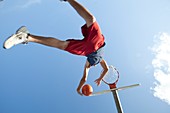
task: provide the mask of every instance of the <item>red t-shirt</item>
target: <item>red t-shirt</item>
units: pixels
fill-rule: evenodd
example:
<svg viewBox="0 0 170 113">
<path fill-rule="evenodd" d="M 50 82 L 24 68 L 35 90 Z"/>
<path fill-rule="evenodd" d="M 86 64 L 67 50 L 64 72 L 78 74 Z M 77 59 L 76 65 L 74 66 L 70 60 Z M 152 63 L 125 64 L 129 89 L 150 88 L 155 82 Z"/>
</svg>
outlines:
<svg viewBox="0 0 170 113">
<path fill-rule="evenodd" d="M 90 26 L 88 28 L 86 24 L 81 27 L 83 36 L 84 36 L 84 38 L 80 40 L 70 39 L 66 40 L 69 41 L 70 41 L 68 45 L 65 50 L 73 54 L 79 55 L 86 56 L 91 53 L 94 52 L 100 48 L 104 43 L 104 37 L 101 32 L 100 28 L 97 22 L 95 22 Z"/>
</svg>

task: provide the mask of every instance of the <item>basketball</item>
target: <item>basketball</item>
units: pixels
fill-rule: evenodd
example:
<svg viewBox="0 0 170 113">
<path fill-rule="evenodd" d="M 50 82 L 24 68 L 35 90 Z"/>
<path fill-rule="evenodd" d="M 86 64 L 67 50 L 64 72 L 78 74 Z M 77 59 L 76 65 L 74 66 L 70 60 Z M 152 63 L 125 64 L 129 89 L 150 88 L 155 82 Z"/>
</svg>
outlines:
<svg viewBox="0 0 170 113">
<path fill-rule="evenodd" d="M 88 84 L 86 84 L 82 87 L 82 91 L 83 95 L 88 96 L 90 96 L 92 94 L 93 90 L 92 86 Z"/>
</svg>

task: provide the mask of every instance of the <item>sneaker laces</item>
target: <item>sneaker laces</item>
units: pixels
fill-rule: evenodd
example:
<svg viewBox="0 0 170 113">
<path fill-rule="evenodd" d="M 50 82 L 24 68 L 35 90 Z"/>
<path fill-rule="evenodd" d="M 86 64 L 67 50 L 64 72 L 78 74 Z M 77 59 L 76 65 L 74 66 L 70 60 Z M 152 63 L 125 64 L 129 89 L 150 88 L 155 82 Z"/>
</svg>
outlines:
<svg viewBox="0 0 170 113">
<path fill-rule="evenodd" d="M 19 40 L 22 40 L 23 39 L 22 45 L 23 44 L 28 44 L 28 38 L 28 34 L 23 32 L 18 32 L 16 36 Z M 22 35 L 27 35 L 26 37 Z"/>
</svg>

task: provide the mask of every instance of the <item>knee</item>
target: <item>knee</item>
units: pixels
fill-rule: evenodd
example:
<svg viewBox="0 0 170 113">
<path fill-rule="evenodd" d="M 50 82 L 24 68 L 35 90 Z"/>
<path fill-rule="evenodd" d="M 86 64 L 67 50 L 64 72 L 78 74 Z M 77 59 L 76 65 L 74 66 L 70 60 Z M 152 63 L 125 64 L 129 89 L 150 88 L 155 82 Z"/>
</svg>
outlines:
<svg viewBox="0 0 170 113">
<path fill-rule="evenodd" d="M 93 15 L 89 15 L 87 21 L 91 23 L 95 22 L 96 20 L 96 19 Z"/>
<path fill-rule="evenodd" d="M 69 41 L 61 41 L 61 42 L 58 47 L 59 49 L 64 50 L 66 49 L 69 43 Z"/>
<path fill-rule="evenodd" d="M 96 19 L 93 15 L 89 15 L 87 19 L 86 18 L 86 22 L 87 26 L 89 26 L 93 24 L 96 20 Z"/>
</svg>

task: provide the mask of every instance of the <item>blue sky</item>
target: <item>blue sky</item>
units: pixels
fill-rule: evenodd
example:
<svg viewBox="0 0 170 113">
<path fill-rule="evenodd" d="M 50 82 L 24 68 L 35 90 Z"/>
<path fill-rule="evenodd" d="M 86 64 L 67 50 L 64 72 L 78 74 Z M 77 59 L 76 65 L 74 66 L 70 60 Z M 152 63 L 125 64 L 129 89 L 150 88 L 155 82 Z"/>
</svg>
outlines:
<svg viewBox="0 0 170 113">
<path fill-rule="evenodd" d="M 78 113 L 113 113 L 117 111 L 111 93 L 93 97 L 85 97 L 80 96 L 76 93 L 76 89 L 82 76 L 84 63 L 85 63 L 86 59 L 85 57 L 76 56 L 63 51 L 33 43 L 29 43 L 28 45 L 18 45 L 11 49 L 5 51 L 2 47 L 6 38 L 16 32 L 14 31 L 24 24 L 29 30 L 33 34 L 45 36 L 56 37 L 63 40 L 70 38 L 82 38 L 80 27 L 84 24 L 84 20 L 80 18 L 76 12 L 66 3 L 62 3 L 57 0 L 17 0 L 13 1 L 9 0 L 4 0 L 0 5 L 0 70 L 0 113 L 56 113 L 60 112 L 65 113 L 71 112 Z M 120 71 L 120 79 L 117 86 L 123 86 L 137 83 L 141 83 L 140 87 L 135 88 L 122 91 L 119 92 L 120 99 L 125 113 L 170 113 L 170 100 L 169 96 L 170 92 L 170 63 L 169 59 L 170 31 L 170 1 L 168 0 L 112 0 L 77 0 L 81 3 L 93 13 L 101 27 L 102 31 L 105 36 L 107 45 L 105 49 L 105 58 L 109 65 L 114 65 Z M 109 89 L 103 82 L 98 88 L 93 81 L 98 77 L 101 71 L 100 65 L 90 70 L 87 83 L 92 85 L 94 91 L 99 91 Z"/>
</svg>

